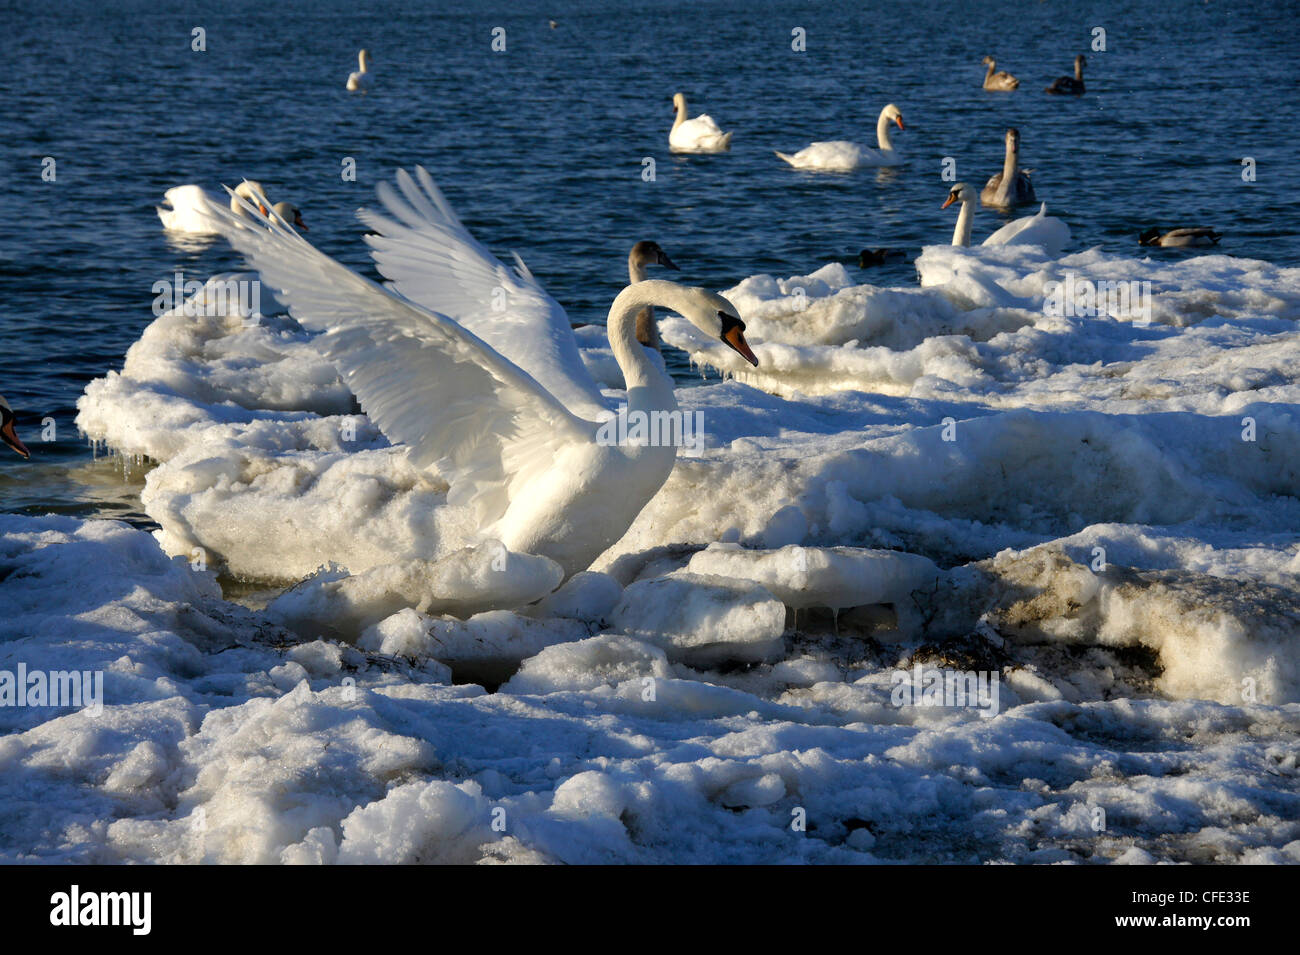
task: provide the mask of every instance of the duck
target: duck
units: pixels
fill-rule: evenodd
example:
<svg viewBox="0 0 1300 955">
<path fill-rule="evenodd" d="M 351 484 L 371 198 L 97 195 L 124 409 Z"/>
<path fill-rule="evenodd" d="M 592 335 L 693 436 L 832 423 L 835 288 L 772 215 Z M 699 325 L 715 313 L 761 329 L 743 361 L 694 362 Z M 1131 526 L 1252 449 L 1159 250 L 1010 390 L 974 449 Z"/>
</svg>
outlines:
<svg viewBox="0 0 1300 955">
<path fill-rule="evenodd" d="M 878 149 L 872 149 L 856 142 L 844 141 L 815 142 L 791 156 L 777 151 L 777 156 L 795 168 L 811 171 L 830 172 L 848 172 L 863 166 L 891 166 L 900 164 L 902 159 L 895 150 L 890 135 L 889 124 L 894 122 L 900 130 L 905 129 L 901 112 L 895 104 L 890 103 L 885 106 L 879 115 L 876 129 Z"/>
<path fill-rule="evenodd" d="M 906 257 L 905 251 L 886 248 L 877 248 L 875 249 L 863 249 L 858 256 L 858 268 L 865 268 L 883 265 L 891 259 L 901 259 Z"/>
<path fill-rule="evenodd" d="M 678 411 L 673 382 L 659 359 L 635 340 L 636 315 L 647 306 L 672 310 L 755 366 L 759 363 L 744 337 L 745 326 L 735 306 L 717 292 L 655 278 L 627 285 L 609 306 L 606 334 L 627 385 L 626 410 L 586 418 L 543 382 L 445 312 L 428 308 L 399 290 L 374 283 L 313 247 L 280 221 L 254 221 L 218 209 L 221 232 L 275 290 L 297 322 L 322 333 L 315 341 L 334 363 L 374 425 L 418 467 L 432 470 L 448 484 L 447 503 L 467 508 L 484 538 L 498 541 L 510 551 L 548 556 L 562 567 L 566 578 L 585 569 L 623 534 L 671 474 L 678 450 L 671 440 L 633 439 L 635 422 L 672 421 Z M 440 290 L 448 306 L 455 309 L 506 281 L 505 310 L 495 314 L 509 338 L 533 325 L 548 325 L 535 278 L 518 262 L 515 270 L 482 270 L 482 257 L 453 266 L 476 287 Z M 408 175 L 399 182 L 406 204 L 384 202 L 389 211 L 412 216 L 379 229 L 389 252 L 404 251 L 414 272 L 422 256 L 434 262 L 448 239 L 437 193 L 415 188 L 432 182 L 426 171 L 418 183 Z M 611 423 L 622 414 L 628 419 L 627 440 L 613 438 Z M 546 356 L 534 356 L 534 368 L 545 366 Z M 568 325 L 564 329 L 576 353 L 576 341 Z M 445 275 L 447 262 L 434 267 Z"/>
<path fill-rule="evenodd" d="M 1209 227 L 1182 227 L 1164 231 L 1157 227 L 1152 227 L 1143 231 L 1139 236 L 1139 244 L 1145 246 L 1174 247 L 1203 246 L 1217 245 L 1223 234 Z"/>
<path fill-rule="evenodd" d="M 1056 79 L 1050 86 L 1046 88 L 1046 92 L 1053 94 L 1082 95 L 1085 91 L 1085 85 L 1083 79 L 1083 68 L 1087 63 L 1085 55 L 1077 55 L 1074 61 L 1074 76 L 1062 76 Z"/>
<path fill-rule="evenodd" d="M 18 436 L 15 429 L 16 416 L 5 398 L 0 395 L 0 440 L 26 460 L 30 458 L 30 452 Z"/>
<path fill-rule="evenodd" d="M 155 208 L 166 231 L 195 234 L 215 234 L 215 229 L 209 214 L 212 208 L 227 205 L 226 201 L 197 185 L 190 184 L 171 188 L 164 195 L 164 205 Z M 259 182 L 245 179 L 234 191 L 236 198 L 232 198 L 228 204 L 231 211 L 238 215 L 244 215 L 244 209 L 239 199 L 255 204 L 258 212 L 265 215 L 268 203 L 265 191 Z"/>
<path fill-rule="evenodd" d="M 1019 80 L 1007 71 L 996 71 L 996 62 L 992 56 L 985 56 L 981 63 L 987 66 L 987 72 L 983 82 L 983 89 L 987 91 L 1013 91 L 1019 88 Z"/>
<path fill-rule="evenodd" d="M 358 52 L 358 59 L 359 69 L 349 74 L 346 84 L 346 90 L 355 92 L 359 91 L 364 92 L 371 86 L 372 74 L 369 69 L 370 57 L 368 50 L 363 48 Z"/>
<path fill-rule="evenodd" d="M 724 133 L 711 116 L 704 114 L 688 119 L 688 104 L 684 94 L 680 92 L 674 94 L 672 101 L 675 114 L 675 119 L 669 135 L 670 152 L 679 153 L 717 153 L 729 151 L 733 132 Z"/>
<path fill-rule="evenodd" d="M 1003 170 L 990 178 L 981 192 L 979 201 L 985 206 L 1007 208 L 1017 205 L 1036 202 L 1037 198 L 1027 171 L 1018 167 L 1020 136 L 1018 128 L 1007 128 L 1005 135 L 1005 154 Z"/>
<path fill-rule="evenodd" d="M 1072 237 L 1067 224 L 1058 218 L 1046 216 L 1046 203 L 1042 203 L 1037 215 L 1020 218 L 1006 224 L 984 240 L 983 246 L 1018 245 L 1038 245 L 1054 258 L 1059 256 Z M 954 246 L 970 247 L 975 198 L 972 187 L 960 182 L 953 185 L 942 209 L 958 202 L 961 204 L 952 242 Z"/>
<path fill-rule="evenodd" d="M 636 243 L 629 253 L 628 262 L 629 284 L 636 284 L 649 278 L 646 270 L 648 266 L 659 266 L 678 272 L 678 267 L 655 241 L 644 240 Z M 642 346 L 658 350 L 661 346 L 655 312 L 653 306 L 647 306 L 636 315 L 636 337 Z"/>
</svg>

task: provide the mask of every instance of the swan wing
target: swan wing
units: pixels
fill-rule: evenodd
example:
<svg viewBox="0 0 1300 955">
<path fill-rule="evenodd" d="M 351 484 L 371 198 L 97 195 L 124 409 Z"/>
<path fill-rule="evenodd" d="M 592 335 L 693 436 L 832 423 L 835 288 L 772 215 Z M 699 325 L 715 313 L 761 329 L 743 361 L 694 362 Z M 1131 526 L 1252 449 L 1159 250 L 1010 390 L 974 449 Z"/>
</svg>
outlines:
<svg viewBox="0 0 1300 955">
<path fill-rule="evenodd" d="M 1046 204 L 1042 202 L 1039 212 L 1033 216 L 1023 217 L 1006 224 L 992 234 L 982 244 L 987 246 L 1006 245 L 1039 245 L 1053 257 L 1058 256 L 1071 239 L 1071 233 L 1067 224 L 1060 219 L 1046 215 Z"/>
<path fill-rule="evenodd" d="M 414 178 L 404 170 L 397 171 L 396 188 L 384 181 L 377 186 L 377 195 L 388 215 L 364 209 L 359 213 L 361 220 L 380 235 L 365 236 L 379 271 L 401 296 L 431 311 L 450 317 L 527 373 L 574 414 L 591 419 L 609 408 L 582 360 L 568 316 L 516 256 L 516 267 L 509 268 L 476 240 L 454 212 L 425 168 L 416 166 Z"/>
<path fill-rule="evenodd" d="M 524 371 L 449 318 L 401 298 L 316 250 L 279 219 L 269 224 L 252 209 L 247 220 L 219 207 L 211 213 L 218 228 L 249 261 L 301 325 L 326 332 L 317 340 L 377 427 L 393 442 L 406 444 L 416 466 L 433 467 L 450 483 L 448 502 L 473 507 L 481 527 L 499 518 L 535 477 L 546 472 L 567 448 L 594 440 L 595 426 L 576 417 Z"/>
</svg>

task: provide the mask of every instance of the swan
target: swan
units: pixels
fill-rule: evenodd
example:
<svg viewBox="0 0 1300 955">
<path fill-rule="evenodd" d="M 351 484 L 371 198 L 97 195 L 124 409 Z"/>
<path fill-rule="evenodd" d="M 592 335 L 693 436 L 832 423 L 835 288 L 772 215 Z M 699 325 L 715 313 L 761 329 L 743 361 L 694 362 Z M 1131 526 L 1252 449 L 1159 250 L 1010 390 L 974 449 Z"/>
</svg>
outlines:
<svg viewBox="0 0 1300 955">
<path fill-rule="evenodd" d="M 30 458 L 30 452 L 17 435 L 15 428 L 15 416 L 4 396 L 0 396 L 0 440 L 24 458 Z"/>
<path fill-rule="evenodd" d="M 1053 84 L 1046 88 L 1047 93 L 1057 94 L 1082 95 L 1085 91 L 1082 71 L 1087 62 L 1085 56 L 1079 54 L 1074 61 L 1074 77 L 1063 76 L 1056 79 Z"/>
<path fill-rule="evenodd" d="M 212 209 L 226 205 L 225 200 L 197 185 L 182 185 L 170 189 L 165 193 L 163 202 L 168 206 L 158 206 L 156 210 L 165 229 L 171 231 L 198 234 L 215 234 L 215 228 L 209 214 Z M 238 199 L 232 198 L 229 203 L 229 208 L 238 215 L 244 215 L 244 210 L 239 200 L 255 203 L 259 212 L 265 214 L 268 202 L 264 189 L 259 182 L 246 180 L 234 190 Z"/>
<path fill-rule="evenodd" d="M 349 74 L 346 85 L 347 91 L 366 91 L 371 83 L 372 75 L 369 69 L 370 56 L 367 49 L 361 49 L 358 54 L 359 70 Z"/>
<path fill-rule="evenodd" d="M 1053 257 L 1058 257 L 1071 238 L 1070 229 L 1061 219 L 1046 216 L 1046 204 L 1042 203 L 1039 212 L 1033 216 L 1023 217 L 1006 224 L 985 239 L 982 245 L 987 246 L 1016 245 L 1038 245 Z M 974 191 L 964 183 L 955 183 L 942 207 L 946 208 L 956 202 L 961 204 L 952 242 L 954 246 L 968 247 L 970 243 L 974 208 Z"/>
<path fill-rule="evenodd" d="M 287 202 L 278 202 L 271 207 L 276 214 L 282 219 L 290 223 L 300 231 L 310 231 L 302 219 L 300 210 L 295 206 Z"/>
<path fill-rule="evenodd" d="M 1139 244 L 1146 246 L 1177 247 L 1217 245 L 1223 234 L 1208 227 L 1184 227 L 1163 231 L 1155 226 L 1142 232 L 1139 237 Z"/>
<path fill-rule="evenodd" d="M 680 91 L 673 95 L 672 101 L 675 112 L 675 120 L 669 134 L 670 151 L 677 153 L 714 153 L 728 151 L 733 133 L 724 133 L 713 119 L 706 113 L 691 119 L 687 118 L 688 108 L 686 98 Z"/>
<path fill-rule="evenodd" d="M 985 56 L 981 62 L 988 67 L 983 83 L 983 89 L 989 91 L 1015 91 L 1019 85 L 1019 80 L 1006 71 L 995 71 L 996 63 L 993 57 Z"/>
<path fill-rule="evenodd" d="M 1016 205 L 1038 201 L 1027 172 L 1018 167 L 1020 136 L 1018 129 L 1008 128 L 1005 135 L 1005 156 L 1003 170 L 989 179 L 980 195 L 981 205 L 1006 208 Z"/>
<path fill-rule="evenodd" d="M 813 171 L 846 172 L 862 166 L 889 166 L 901 164 L 902 160 L 894 149 L 890 136 L 889 123 L 895 122 L 900 130 L 904 129 L 903 117 L 897 106 L 891 103 L 885 106 L 879 116 L 876 128 L 878 151 L 854 142 L 842 141 L 814 142 L 793 155 L 776 152 L 777 156 L 795 168 Z"/>
<path fill-rule="evenodd" d="M 633 285 L 647 279 L 646 266 L 657 265 L 676 271 L 678 267 L 663 251 L 658 244 L 652 241 L 639 241 L 630 251 L 628 259 L 629 284 Z M 636 315 L 636 339 L 644 346 L 658 350 L 660 346 L 658 328 L 653 306 L 647 306 Z"/>
<path fill-rule="evenodd" d="M 678 417 L 673 382 L 656 356 L 635 341 L 635 316 L 646 306 L 670 308 L 756 365 L 735 306 L 714 292 L 651 279 L 624 287 L 610 306 L 607 328 L 611 347 L 627 383 L 628 441 L 610 439 L 612 413 L 604 403 L 594 420 L 575 410 L 546 383 L 448 315 L 414 302 L 402 287 L 431 291 L 430 285 L 397 281 L 392 291 L 365 278 L 315 249 L 278 218 L 255 223 L 218 209 L 222 234 L 245 256 L 302 325 L 325 332 L 317 339 L 376 426 L 394 443 L 404 443 L 415 466 L 434 469 L 449 483 L 448 503 L 470 508 L 482 533 L 514 551 L 545 555 L 557 561 L 568 576 L 583 570 L 621 536 L 670 475 L 678 450 L 671 440 L 632 440 L 637 421 L 662 423 Z M 404 225 L 369 214 L 384 225 L 370 242 L 383 245 L 390 265 L 396 256 L 419 277 L 424 256 L 438 277 L 453 269 L 479 285 L 439 290 L 451 308 L 471 307 L 488 284 L 505 283 L 504 310 L 478 317 L 505 330 L 504 340 L 526 337 L 537 344 L 536 327 L 549 325 L 536 280 L 520 264 L 515 272 L 486 268 L 478 247 L 447 231 L 449 211 L 425 170 L 419 169 L 423 194 L 408 174 L 398 176 L 405 203 L 390 189 L 379 194 L 389 212 L 403 217 Z M 439 253 L 460 252 L 460 262 L 439 261 Z M 545 356 L 533 355 L 533 368 L 545 368 Z M 577 350 L 571 329 L 564 327 L 571 348 Z"/>
</svg>

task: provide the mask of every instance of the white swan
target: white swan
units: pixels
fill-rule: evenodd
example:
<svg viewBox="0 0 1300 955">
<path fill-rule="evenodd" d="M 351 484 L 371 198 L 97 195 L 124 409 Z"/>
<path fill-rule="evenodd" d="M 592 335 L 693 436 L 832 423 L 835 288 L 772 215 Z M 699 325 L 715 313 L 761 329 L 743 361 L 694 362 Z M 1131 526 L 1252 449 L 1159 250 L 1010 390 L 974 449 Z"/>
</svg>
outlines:
<svg viewBox="0 0 1300 955">
<path fill-rule="evenodd" d="M 302 219 L 300 210 L 295 206 L 287 202 L 278 202 L 271 207 L 276 214 L 282 219 L 291 224 L 300 231 L 310 231 Z"/>
<path fill-rule="evenodd" d="M 981 205 L 1004 208 L 1038 201 L 1027 171 L 1020 169 L 1018 164 L 1019 156 L 1020 134 L 1017 128 L 1007 128 L 1005 136 L 1005 153 L 1003 170 L 990 178 L 981 192 L 980 197 Z"/>
<path fill-rule="evenodd" d="M 705 113 L 691 119 L 687 119 L 688 109 L 686 97 L 681 92 L 675 93 L 672 100 L 675 113 L 675 120 L 669 134 L 670 151 L 676 153 L 714 153 L 728 151 L 733 134 L 729 132 L 724 133 L 715 121 Z"/>
<path fill-rule="evenodd" d="M 1058 257 L 1071 238 L 1069 227 L 1060 219 L 1046 216 L 1046 206 L 1044 202 L 1037 214 L 1015 220 L 1003 226 L 983 241 L 983 246 L 1018 245 L 1036 245 L 1042 247 L 1051 257 Z M 974 211 L 974 194 L 972 189 L 964 183 L 955 183 L 942 207 L 946 208 L 956 202 L 961 204 L 952 242 L 954 246 L 968 247 L 970 243 Z"/>
<path fill-rule="evenodd" d="M 15 428 L 15 416 L 4 396 L 0 396 L 0 440 L 24 458 L 30 458 L 30 452 L 17 435 Z"/>
<path fill-rule="evenodd" d="M 224 199 L 196 185 L 184 185 L 170 188 L 164 195 L 165 206 L 155 207 L 165 229 L 171 231 L 198 234 L 215 234 L 217 230 L 210 214 L 212 209 L 228 205 Z M 264 215 L 269 204 L 264 190 L 259 182 L 246 180 L 235 189 L 235 193 L 239 198 L 255 204 L 260 212 Z M 238 215 L 244 215 L 244 210 L 238 199 L 232 198 L 229 202 L 229 208 Z"/>
<path fill-rule="evenodd" d="M 796 168 L 813 171 L 840 172 L 851 171 L 861 166 L 891 166 L 900 164 L 903 160 L 895 150 L 890 135 L 889 125 L 893 121 L 900 130 L 904 129 L 901 111 L 892 103 L 885 106 L 879 115 L 876 129 L 878 149 L 873 149 L 857 143 L 848 141 L 815 142 L 791 156 L 777 151 L 777 156 Z"/>
<path fill-rule="evenodd" d="M 577 412 L 543 382 L 452 318 L 392 293 L 317 251 L 282 222 L 253 223 L 221 210 L 221 230 L 305 326 L 326 331 L 318 340 L 375 424 L 394 443 L 405 443 L 416 466 L 433 467 L 449 484 L 448 503 L 471 508 L 483 533 L 513 551 L 549 555 L 570 575 L 582 570 L 621 536 L 671 473 L 677 452 L 671 441 L 614 441 L 603 401 L 595 421 Z M 635 315 L 648 304 L 672 309 L 755 364 L 734 306 L 718 294 L 657 279 L 626 286 L 614 300 L 608 316 L 609 341 L 627 384 L 628 436 L 638 421 L 671 421 L 677 408 L 672 381 L 654 355 L 635 341 Z M 389 261 L 404 252 L 407 266 L 418 271 L 420 257 L 447 251 L 446 219 L 435 188 L 421 195 L 408 175 L 398 183 L 410 204 L 380 195 L 389 211 L 411 217 L 406 227 L 370 214 L 386 226 L 374 240 Z M 535 325 L 528 315 L 548 306 L 536 297 L 537 283 L 522 267 L 511 277 L 502 270 L 478 275 L 479 281 L 509 281 L 505 311 L 494 313 L 507 332 Z M 452 306 L 464 306 L 477 296 L 477 289 L 442 289 Z M 466 275 L 474 275 L 481 261 L 463 263 Z M 436 273 L 460 267 L 434 260 Z M 542 356 L 533 355 L 533 368 L 545 366 Z M 458 247 L 473 259 L 478 249 Z"/>
<path fill-rule="evenodd" d="M 369 69 L 370 55 L 366 49 L 361 49 L 358 54 L 359 69 L 349 74 L 346 85 L 347 91 L 366 91 L 371 84 L 372 74 Z"/>
</svg>

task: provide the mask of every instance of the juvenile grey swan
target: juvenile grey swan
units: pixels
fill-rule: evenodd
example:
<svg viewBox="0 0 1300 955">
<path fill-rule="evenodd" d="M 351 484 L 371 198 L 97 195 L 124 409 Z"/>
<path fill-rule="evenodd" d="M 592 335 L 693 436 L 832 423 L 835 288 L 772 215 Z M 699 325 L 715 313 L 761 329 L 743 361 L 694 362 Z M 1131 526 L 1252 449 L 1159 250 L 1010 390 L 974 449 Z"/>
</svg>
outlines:
<svg viewBox="0 0 1300 955">
<path fill-rule="evenodd" d="M 1085 91 L 1085 85 L 1083 79 L 1083 68 L 1086 64 L 1086 58 L 1082 55 L 1077 55 L 1074 61 L 1074 77 L 1063 76 L 1056 79 L 1053 84 L 1046 88 L 1046 92 L 1053 94 L 1082 95 Z"/>
<path fill-rule="evenodd" d="M 646 267 L 650 265 L 658 265 L 675 271 L 679 269 L 655 241 L 641 241 L 632 247 L 628 260 L 629 285 L 644 281 L 648 278 Z M 654 306 L 646 306 L 636 316 L 636 339 L 644 346 L 659 350 L 660 342 Z"/>
<path fill-rule="evenodd" d="M 1020 204 L 1036 202 L 1037 198 L 1028 173 L 1018 167 L 1020 136 L 1017 128 L 1007 128 L 1005 136 L 1005 156 L 1003 170 L 990 178 L 981 192 L 980 199 L 982 205 L 992 207 L 1008 208 Z"/>
<path fill-rule="evenodd" d="M 987 72 L 983 82 L 983 89 L 990 91 L 1015 91 L 1019 85 L 1019 80 L 1007 71 L 995 71 L 996 62 L 992 56 L 985 56 L 981 62 L 987 66 Z"/>
</svg>

